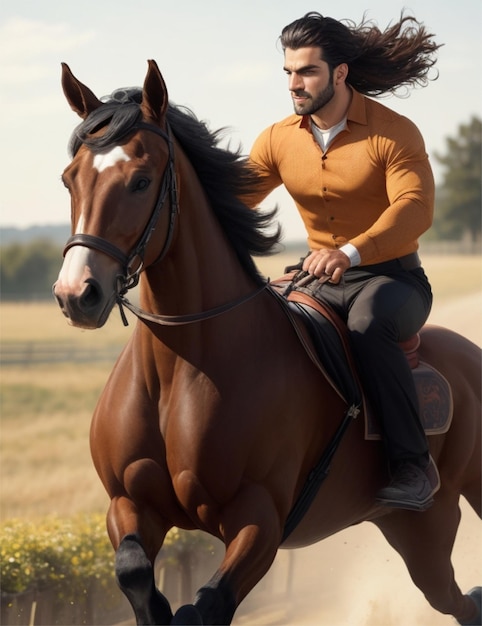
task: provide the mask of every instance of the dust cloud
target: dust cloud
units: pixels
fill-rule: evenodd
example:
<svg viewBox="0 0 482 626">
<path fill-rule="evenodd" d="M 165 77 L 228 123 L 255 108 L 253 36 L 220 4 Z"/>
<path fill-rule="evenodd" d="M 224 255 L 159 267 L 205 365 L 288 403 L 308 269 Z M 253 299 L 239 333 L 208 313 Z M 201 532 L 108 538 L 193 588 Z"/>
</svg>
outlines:
<svg viewBox="0 0 482 626">
<path fill-rule="evenodd" d="M 268 626 L 434 626 L 455 625 L 452 617 L 442 615 L 430 607 L 423 595 L 412 582 L 401 558 L 386 542 L 376 527 L 368 523 L 344 531 L 311 547 L 293 551 L 281 551 L 271 571 L 246 601 L 247 607 L 241 606 L 233 625 Z M 462 519 L 453 554 L 453 562 L 458 583 L 462 590 L 467 591 L 482 580 L 482 566 L 479 558 L 482 553 L 482 539 L 479 519 L 463 500 L 462 505 Z"/>
</svg>

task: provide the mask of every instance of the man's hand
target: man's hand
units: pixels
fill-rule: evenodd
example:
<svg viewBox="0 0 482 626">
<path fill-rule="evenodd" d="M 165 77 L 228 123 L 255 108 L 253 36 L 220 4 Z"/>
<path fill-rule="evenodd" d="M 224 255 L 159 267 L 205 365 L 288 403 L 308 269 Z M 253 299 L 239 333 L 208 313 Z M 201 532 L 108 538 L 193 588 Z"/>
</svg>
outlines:
<svg viewBox="0 0 482 626">
<path fill-rule="evenodd" d="M 346 254 L 339 250 L 320 249 L 312 252 L 304 261 L 303 266 L 303 270 L 320 278 L 326 276 L 330 276 L 329 282 L 336 284 L 339 283 L 344 273 L 350 266 L 350 260 Z"/>
</svg>

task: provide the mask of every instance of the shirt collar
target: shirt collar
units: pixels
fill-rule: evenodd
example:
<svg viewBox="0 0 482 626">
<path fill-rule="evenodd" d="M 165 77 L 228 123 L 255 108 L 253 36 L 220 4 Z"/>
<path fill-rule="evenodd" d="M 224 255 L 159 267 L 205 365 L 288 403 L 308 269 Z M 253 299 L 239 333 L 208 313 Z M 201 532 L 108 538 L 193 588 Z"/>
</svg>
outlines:
<svg viewBox="0 0 482 626">
<path fill-rule="evenodd" d="M 347 120 L 355 122 L 363 125 L 367 125 L 366 98 L 362 94 L 352 89 L 352 100 L 349 107 L 347 114 Z"/>
<path fill-rule="evenodd" d="M 365 96 L 364 96 L 352 88 L 352 99 L 347 112 L 347 120 L 360 124 L 365 125 L 367 124 L 367 120 Z M 309 115 L 305 115 L 301 117 L 300 128 L 311 129 L 311 119 Z"/>
</svg>

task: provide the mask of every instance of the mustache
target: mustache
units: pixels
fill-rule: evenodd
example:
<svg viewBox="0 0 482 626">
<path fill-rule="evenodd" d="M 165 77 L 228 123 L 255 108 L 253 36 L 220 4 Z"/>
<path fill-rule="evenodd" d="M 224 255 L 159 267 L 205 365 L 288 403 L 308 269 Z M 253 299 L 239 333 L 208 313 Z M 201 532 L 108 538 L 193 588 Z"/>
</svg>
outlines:
<svg viewBox="0 0 482 626">
<path fill-rule="evenodd" d="M 310 98 L 311 96 L 309 93 L 301 90 L 292 90 L 291 92 L 294 96 Z"/>
</svg>

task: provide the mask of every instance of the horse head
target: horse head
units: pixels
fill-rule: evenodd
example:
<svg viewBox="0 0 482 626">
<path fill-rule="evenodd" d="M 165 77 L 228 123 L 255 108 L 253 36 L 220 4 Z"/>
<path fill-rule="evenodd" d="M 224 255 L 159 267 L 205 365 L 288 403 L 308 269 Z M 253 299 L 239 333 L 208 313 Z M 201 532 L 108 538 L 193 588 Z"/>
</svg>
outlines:
<svg viewBox="0 0 482 626">
<path fill-rule="evenodd" d="M 61 177 L 71 196 L 71 217 L 72 235 L 65 247 L 63 264 L 53 292 L 64 314 L 72 325 L 87 328 L 98 328 L 104 324 L 119 296 L 138 282 L 140 272 L 162 256 L 167 250 L 173 233 L 177 208 L 173 146 L 166 118 L 169 98 L 163 78 L 155 62 L 150 61 L 142 90 L 118 90 L 108 99 L 102 101 L 74 76 L 66 64 L 62 64 L 62 87 L 69 105 L 83 120 L 74 132 L 71 141 L 72 160 Z"/>
</svg>

